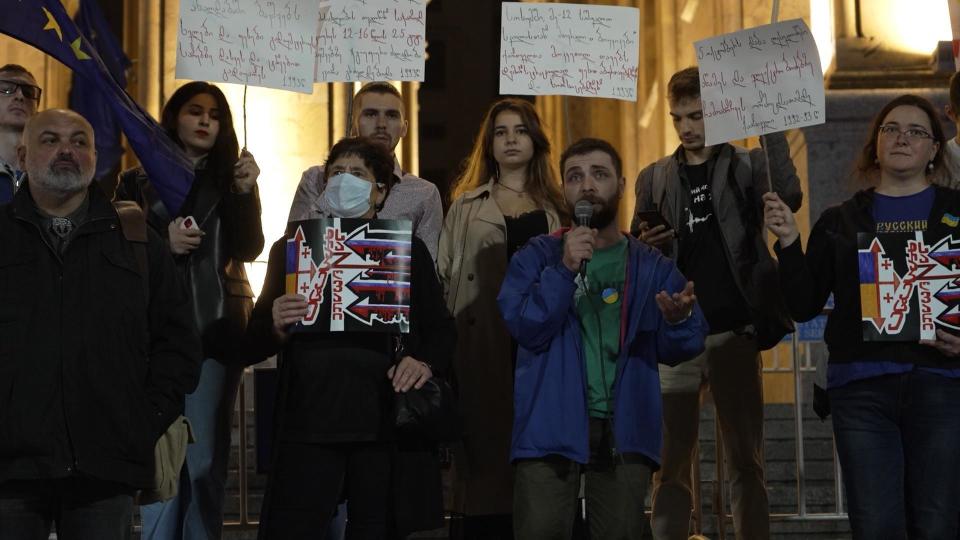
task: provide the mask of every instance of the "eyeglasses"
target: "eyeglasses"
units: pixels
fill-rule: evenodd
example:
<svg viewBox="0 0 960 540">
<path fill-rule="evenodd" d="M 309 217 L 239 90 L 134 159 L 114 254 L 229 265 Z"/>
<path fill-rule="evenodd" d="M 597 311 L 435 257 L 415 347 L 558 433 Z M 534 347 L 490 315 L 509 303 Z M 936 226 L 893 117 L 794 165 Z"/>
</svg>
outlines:
<svg viewBox="0 0 960 540">
<path fill-rule="evenodd" d="M 881 135 L 894 138 L 901 134 L 907 142 L 912 142 L 923 139 L 933 139 L 934 137 L 925 130 L 918 128 L 909 128 L 905 130 L 901 130 L 897 125 L 886 124 L 879 127 L 879 132 Z"/>
<path fill-rule="evenodd" d="M 40 87 L 31 84 L 18 82 L 9 80 L 0 80 L 0 94 L 7 95 L 14 95 L 19 88 L 25 99 L 35 100 L 35 101 L 39 102 L 42 91 Z"/>
</svg>

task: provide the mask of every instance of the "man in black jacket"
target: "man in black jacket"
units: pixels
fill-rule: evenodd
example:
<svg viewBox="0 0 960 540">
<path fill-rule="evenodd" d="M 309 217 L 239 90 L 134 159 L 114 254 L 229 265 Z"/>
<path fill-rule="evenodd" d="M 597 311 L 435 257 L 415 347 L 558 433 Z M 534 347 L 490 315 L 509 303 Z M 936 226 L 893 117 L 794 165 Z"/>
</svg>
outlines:
<svg viewBox="0 0 960 540">
<path fill-rule="evenodd" d="M 0 539 L 46 539 L 53 521 L 62 538 L 128 539 L 135 490 L 153 485 L 155 442 L 182 412 L 184 395 L 196 386 L 201 346 L 189 312 L 188 296 L 176 276 L 172 259 L 157 235 L 148 230 L 146 250 L 126 239 L 116 210 L 92 181 L 95 165 L 94 134 L 89 122 L 70 110 L 45 110 L 27 124 L 18 154 L 21 169 L 27 171 L 26 189 L 19 190 L 11 204 L 0 208 L 0 369 Z M 137 262 L 145 253 L 147 265 Z"/>
</svg>

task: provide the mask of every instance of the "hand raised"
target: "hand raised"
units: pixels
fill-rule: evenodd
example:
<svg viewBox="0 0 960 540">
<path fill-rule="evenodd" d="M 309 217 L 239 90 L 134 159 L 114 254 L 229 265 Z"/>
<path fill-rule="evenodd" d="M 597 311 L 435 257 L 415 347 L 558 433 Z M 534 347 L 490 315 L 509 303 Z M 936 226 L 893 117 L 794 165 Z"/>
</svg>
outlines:
<svg viewBox="0 0 960 540">
<path fill-rule="evenodd" d="M 671 324 L 677 324 L 688 318 L 691 314 L 696 301 L 696 297 L 694 293 L 694 283 L 689 281 L 681 292 L 670 294 L 665 291 L 661 291 L 654 297 L 666 321 Z"/>
<path fill-rule="evenodd" d="M 240 157 L 234 166 L 234 187 L 237 192 L 242 193 L 249 193 L 253 188 L 260 173 L 260 170 L 253 155 L 245 148 L 241 152 Z"/>
<path fill-rule="evenodd" d="M 777 193 L 771 191 L 763 194 L 764 208 L 764 221 L 766 226 L 778 239 L 781 247 L 785 247 L 790 245 L 798 238 L 799 234 L 793 213 L 787 205 L 782 201 Z"/>
</svg>

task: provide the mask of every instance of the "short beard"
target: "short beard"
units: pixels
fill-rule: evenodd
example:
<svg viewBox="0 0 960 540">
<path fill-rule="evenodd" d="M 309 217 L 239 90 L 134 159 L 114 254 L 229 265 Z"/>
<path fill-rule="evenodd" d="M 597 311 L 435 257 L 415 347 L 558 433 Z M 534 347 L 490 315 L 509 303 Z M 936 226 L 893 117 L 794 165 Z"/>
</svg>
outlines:
<svg viewBox="0 0 960 540">
<path fill-rule="evenodd" d="M 599 230 L 605 228 L 616 219 L 618 213 L 618 209 L 620 201 L 620 194 L 617 193 L 608 200 L 603 202 L 599 211 L 594 214 L 591 220 L 591 227 Z"/>
<path fill-rule="evenodd" d="M 28 177 L 30 181 L 47 190 L 62 195 L 71 195 L 86 190 L 92 180 L 92 177 L 86 177 L 79 171 L 56 172 L 50 168 L 45 174 L 41 174 L 34 177 Z"/>
<path fill-rule="evenodd" d="M 590 227 L 598 230 L 603 229 L 616 219 L 621 198 L 621 194 L 619 190 L 606 200 L 598 198 L 588 198 L 587 200 L 593 204 L 600 204 L 601 208 L 591 216 Z M 570 213 L 574 215 L 574 206 L 570 206 Z"/>
</svg>

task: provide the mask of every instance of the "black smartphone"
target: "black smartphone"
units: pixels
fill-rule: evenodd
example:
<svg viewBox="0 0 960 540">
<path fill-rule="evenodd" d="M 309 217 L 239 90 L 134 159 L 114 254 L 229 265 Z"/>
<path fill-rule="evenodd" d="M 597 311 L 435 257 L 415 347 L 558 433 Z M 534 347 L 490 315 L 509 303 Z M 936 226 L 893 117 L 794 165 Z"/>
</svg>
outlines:
<svg viewBox="0 0 960 540">
<path fill-rule="evenodd" d="M 663 225 L 665 230 L 670 230 L 673 228 L 659 211 L 653 210 L 651 211 L 641 211 L 637 213 L 638 218 L 637 222 L 646 222 L 649 228 L 653 228 L 659 225 Z M 638 235 L 640 231 L 636 231 Z"/>
</svg>

